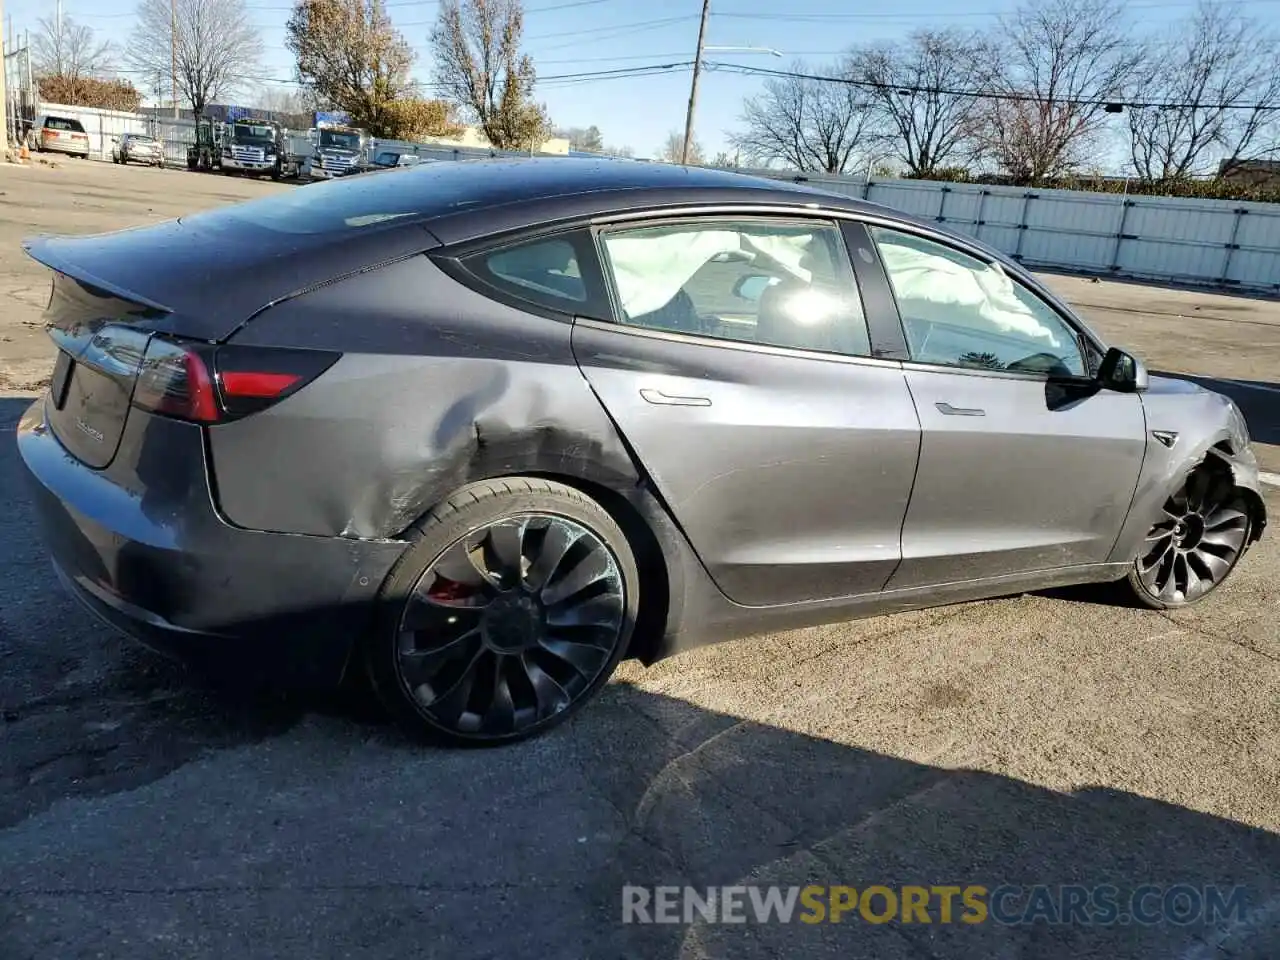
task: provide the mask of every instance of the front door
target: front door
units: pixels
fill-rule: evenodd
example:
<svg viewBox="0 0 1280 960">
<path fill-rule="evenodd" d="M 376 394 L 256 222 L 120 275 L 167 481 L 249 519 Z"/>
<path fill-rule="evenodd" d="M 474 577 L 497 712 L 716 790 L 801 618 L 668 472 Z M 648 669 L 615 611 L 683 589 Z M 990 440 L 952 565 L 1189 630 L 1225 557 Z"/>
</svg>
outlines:
<svg viewBox="0 0 1280 960">
<path fill-rule="evenodd" d="M 1100 390 L 1092 381 L 1080 334 L 1052 306 L 997 265 L 985 263 L 951 247 L 908 233 L 875 228 L 871 229 L 901 315 L 910 359 L 903 368 L 923 428 L 920 461 L 902 535 L 903 562 L 887 586 L 896 589 L 974 580 L 1105 562 L 1127 515 L 1144 459 L 1146 426 L 1139 396 Z"/>
<path fill-rule="evenodd" d="M 586 378 L 636 453 L 711 576 L 729 598 L 744 605 L 771 605 L 865 594 L 881 590 L 900 560 L 900 535 L 919 450 L 919 425 L 899 362 L 872 358 L 865 315 L 840 231 L 831 221 L 761 218 L 699 219 L 604 230 L 599 245 L 620 313 L 617 323 L 578 320 L 573 333 L 574 353 Z"/>
</svg>

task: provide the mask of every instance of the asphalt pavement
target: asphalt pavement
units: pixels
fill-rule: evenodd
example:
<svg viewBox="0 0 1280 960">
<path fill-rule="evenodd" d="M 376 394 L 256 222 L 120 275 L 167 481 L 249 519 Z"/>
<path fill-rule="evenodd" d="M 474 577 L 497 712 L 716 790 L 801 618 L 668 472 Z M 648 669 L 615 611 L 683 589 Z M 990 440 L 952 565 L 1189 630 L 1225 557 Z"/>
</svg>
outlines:
<svg viewBox="0 0 1280 960">
<path fill-rule="evenodd" d="M 598 702 L 548 737 L 502 750 L 431 751 L 406 742 L 358 689 L 318 699 L 217 688 L 100 627 L 61 593 L 41 551 L 10 432 L 26 400 L 0 399 L 0 486 L 8 495 L 0 535 L 8 549 L 0 573 L 0 958 L 29 958 L 506 957 L 763 958 L 1274 958 L 1280 951 L 1280 847 L 1276 569 L 1280 556 L 1273 537 L 1245 559 L 1234 583 L 1194 612 L 1176 617 L 1097 604 L 1093 595 L 1025 596 L 735 642 L 683 655 L 649 670 L 628 663 Z M 941 923 L 872 923 L 856 913 L 837 923 L 622 923 L 622 891 L 626 885 L 976 886 L 1192 886 L 1242 889 L 1238 912 L 1218 923 Z"/>
<path fill-rule="evenodd" d="M 1272 960 L 1280 956 L 1280 560 L 1275 524 L 1222 590 L 1194 609 L 1170 615 L 1105 604 L 1090 590 L 1028 595 L 745 640 L 687 653 L 649 669 L 626 663 L 600 699 L 559 731 L 524 745 L 489 751 L 428 750 L 405 741 L 359 688 L 322 697 L 219 688 L 101 627 L 61 592 L 41 547 L 11 432 L 28 399 L 0 398 L 0 960 L 342 958 L 726 958 L 994 960 Z M 0 391 L 36 387 L 49 376 L 52 348 L 39 323 L 49 280 L 16 243 L 37 230 L 77 233 L 116 229 L 290 188 L 222 177 L 76 162 L 5 171 L 0 190 Z M 1280 303 L 1254 298 L 1053 276 L 1048 279 L 1110 339 L 1134 348 L 1155 370 L 1194 376 L 1241 401 L 1266 470 L 1280 473 Z M 839 922 L 623 923 L 624 890 L 660 885 L 853 888 L 978 887 L 1015 894 L 982 922 L 944 921 L 937 896 L 911 923 L 854 910 Z M 1134 913 L 1128 894 L 1146 888 L 1148 910 L 1187 888 L 1237 901 L 1217 922 Z M 1038 884 L 1051 893 L 1116 891 L 1126 909 L 1057 918 L 1026 910 Z M 1269 491 L 1271 514 L 1280 513 L 1280 486 Z"/>
</svg>

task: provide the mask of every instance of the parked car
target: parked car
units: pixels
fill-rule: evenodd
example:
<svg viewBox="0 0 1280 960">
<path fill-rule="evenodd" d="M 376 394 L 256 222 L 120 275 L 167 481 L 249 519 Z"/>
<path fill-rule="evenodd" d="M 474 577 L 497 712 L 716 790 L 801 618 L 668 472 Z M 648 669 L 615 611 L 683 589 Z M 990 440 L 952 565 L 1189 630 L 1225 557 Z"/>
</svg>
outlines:
<svg viewBox="0 0 1280 960">
<path fill-rule="evenodd" d="M 111 156 L 112 162 L 120 164 L 135 162 L 159 167 L 163 166 L 165 157 L 163 142 L 153 137 L 135 133 L 125 133 L 114 140 Z"/>
<path fill-rule="evenodd" d="M 434 162 L 429 158 L 423 158 L 415 154 L 392 151 L 380 151 L 374 157 L 372 163 L 374 169 L 414 166 L 424 162 Z"/>
<path fill-rule="evenodd" d="M 33 128 L 36 150 L 58 152 L 82 158 L 89 157 L 89 138 L 81 122 L 75 118 L 53 115 L 41 115 Z"/>
<path fill-rule="evenodd" d="M 1247 426 L 1230 399 L 1181 380 L 1149 375 L 1139 358 L 1105 342 L 1033 275 L 992 249 L 931 222 L 841 195 L 709 169 L 562 158 L 439 163 L 316 185 L 117 234 L 28 240 L 25 250 L 53 272 L 46 326 L 59 349 L 50 389 L 23 416 L 16 433 L 49 551 L 67 589 L 110 624 L 204 665 L 326 683 L 362 668 L 387 706 L 410 730 L 456 742 L 505 743 L 545 731 L 592 699 L 624 656 L 650 663 L 681 649 L 734 637 L 1069 584 L 1102 582 L 1157 610 L 1192 605 L 1222 586 L 1267 522 Z"/>
</svg>

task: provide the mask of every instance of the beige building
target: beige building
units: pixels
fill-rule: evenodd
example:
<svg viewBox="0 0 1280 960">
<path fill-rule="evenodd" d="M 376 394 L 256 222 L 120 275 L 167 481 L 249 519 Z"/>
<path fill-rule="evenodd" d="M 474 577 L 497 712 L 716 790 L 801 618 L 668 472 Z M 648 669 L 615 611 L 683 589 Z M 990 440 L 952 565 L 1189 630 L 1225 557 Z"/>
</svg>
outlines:
<svg viewBox="0 0 1280 960">
<path fill-rule="evenodd" d="M 478 127 L 466 126 L 461 136 L 453 138 L 442 138 L 438 137 L 428 138 L 423 142 L 451 146 L 484 149 L 491 149 L 491 145 Z M 536 152 L 564 155 L 569 154 L 570 144 L 568 138 L 551 138 L 544 141 L 537 148 Z"/>
</svg>

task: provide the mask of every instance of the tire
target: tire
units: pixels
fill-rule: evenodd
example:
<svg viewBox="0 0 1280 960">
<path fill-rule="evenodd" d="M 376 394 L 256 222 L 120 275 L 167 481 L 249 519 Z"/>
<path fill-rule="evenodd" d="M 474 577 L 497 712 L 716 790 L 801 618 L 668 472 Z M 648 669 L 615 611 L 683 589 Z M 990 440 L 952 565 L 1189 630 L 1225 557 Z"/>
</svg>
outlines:
<svg viewBox="0 0 1280 960">
<path fill-rule="evenodd" d="M 641 603 L 641 585 L 635 557 L 623 531 L 604 507 L 572 487 L 541 479 L 514 477 L 472 484 L 459 490 L 412 528 L 412 545 L 391 571 L 380 592 L 376 628 L 363 645 L 364 665 L 376 695 L 405 730 L 417 739 L 460 746 L 492 746 L 516 742 L 545 732 L 568 719 L 603 688 L 627 650 Z"/>
<path fill-rule="evenodd" d="M 1130 594 L 1143 606 L 1163 610 L 1185 607 L 1202 601 L 1226 581 L 1249 546 L 1253 520 L 1249 504 L 1234 486 L 1229 472 L 1202 464 L 1192 471 L 1183 484 L 1166 499 L 1160 519 L 1150 528 L 1124 581 Z"/>
</svg>

